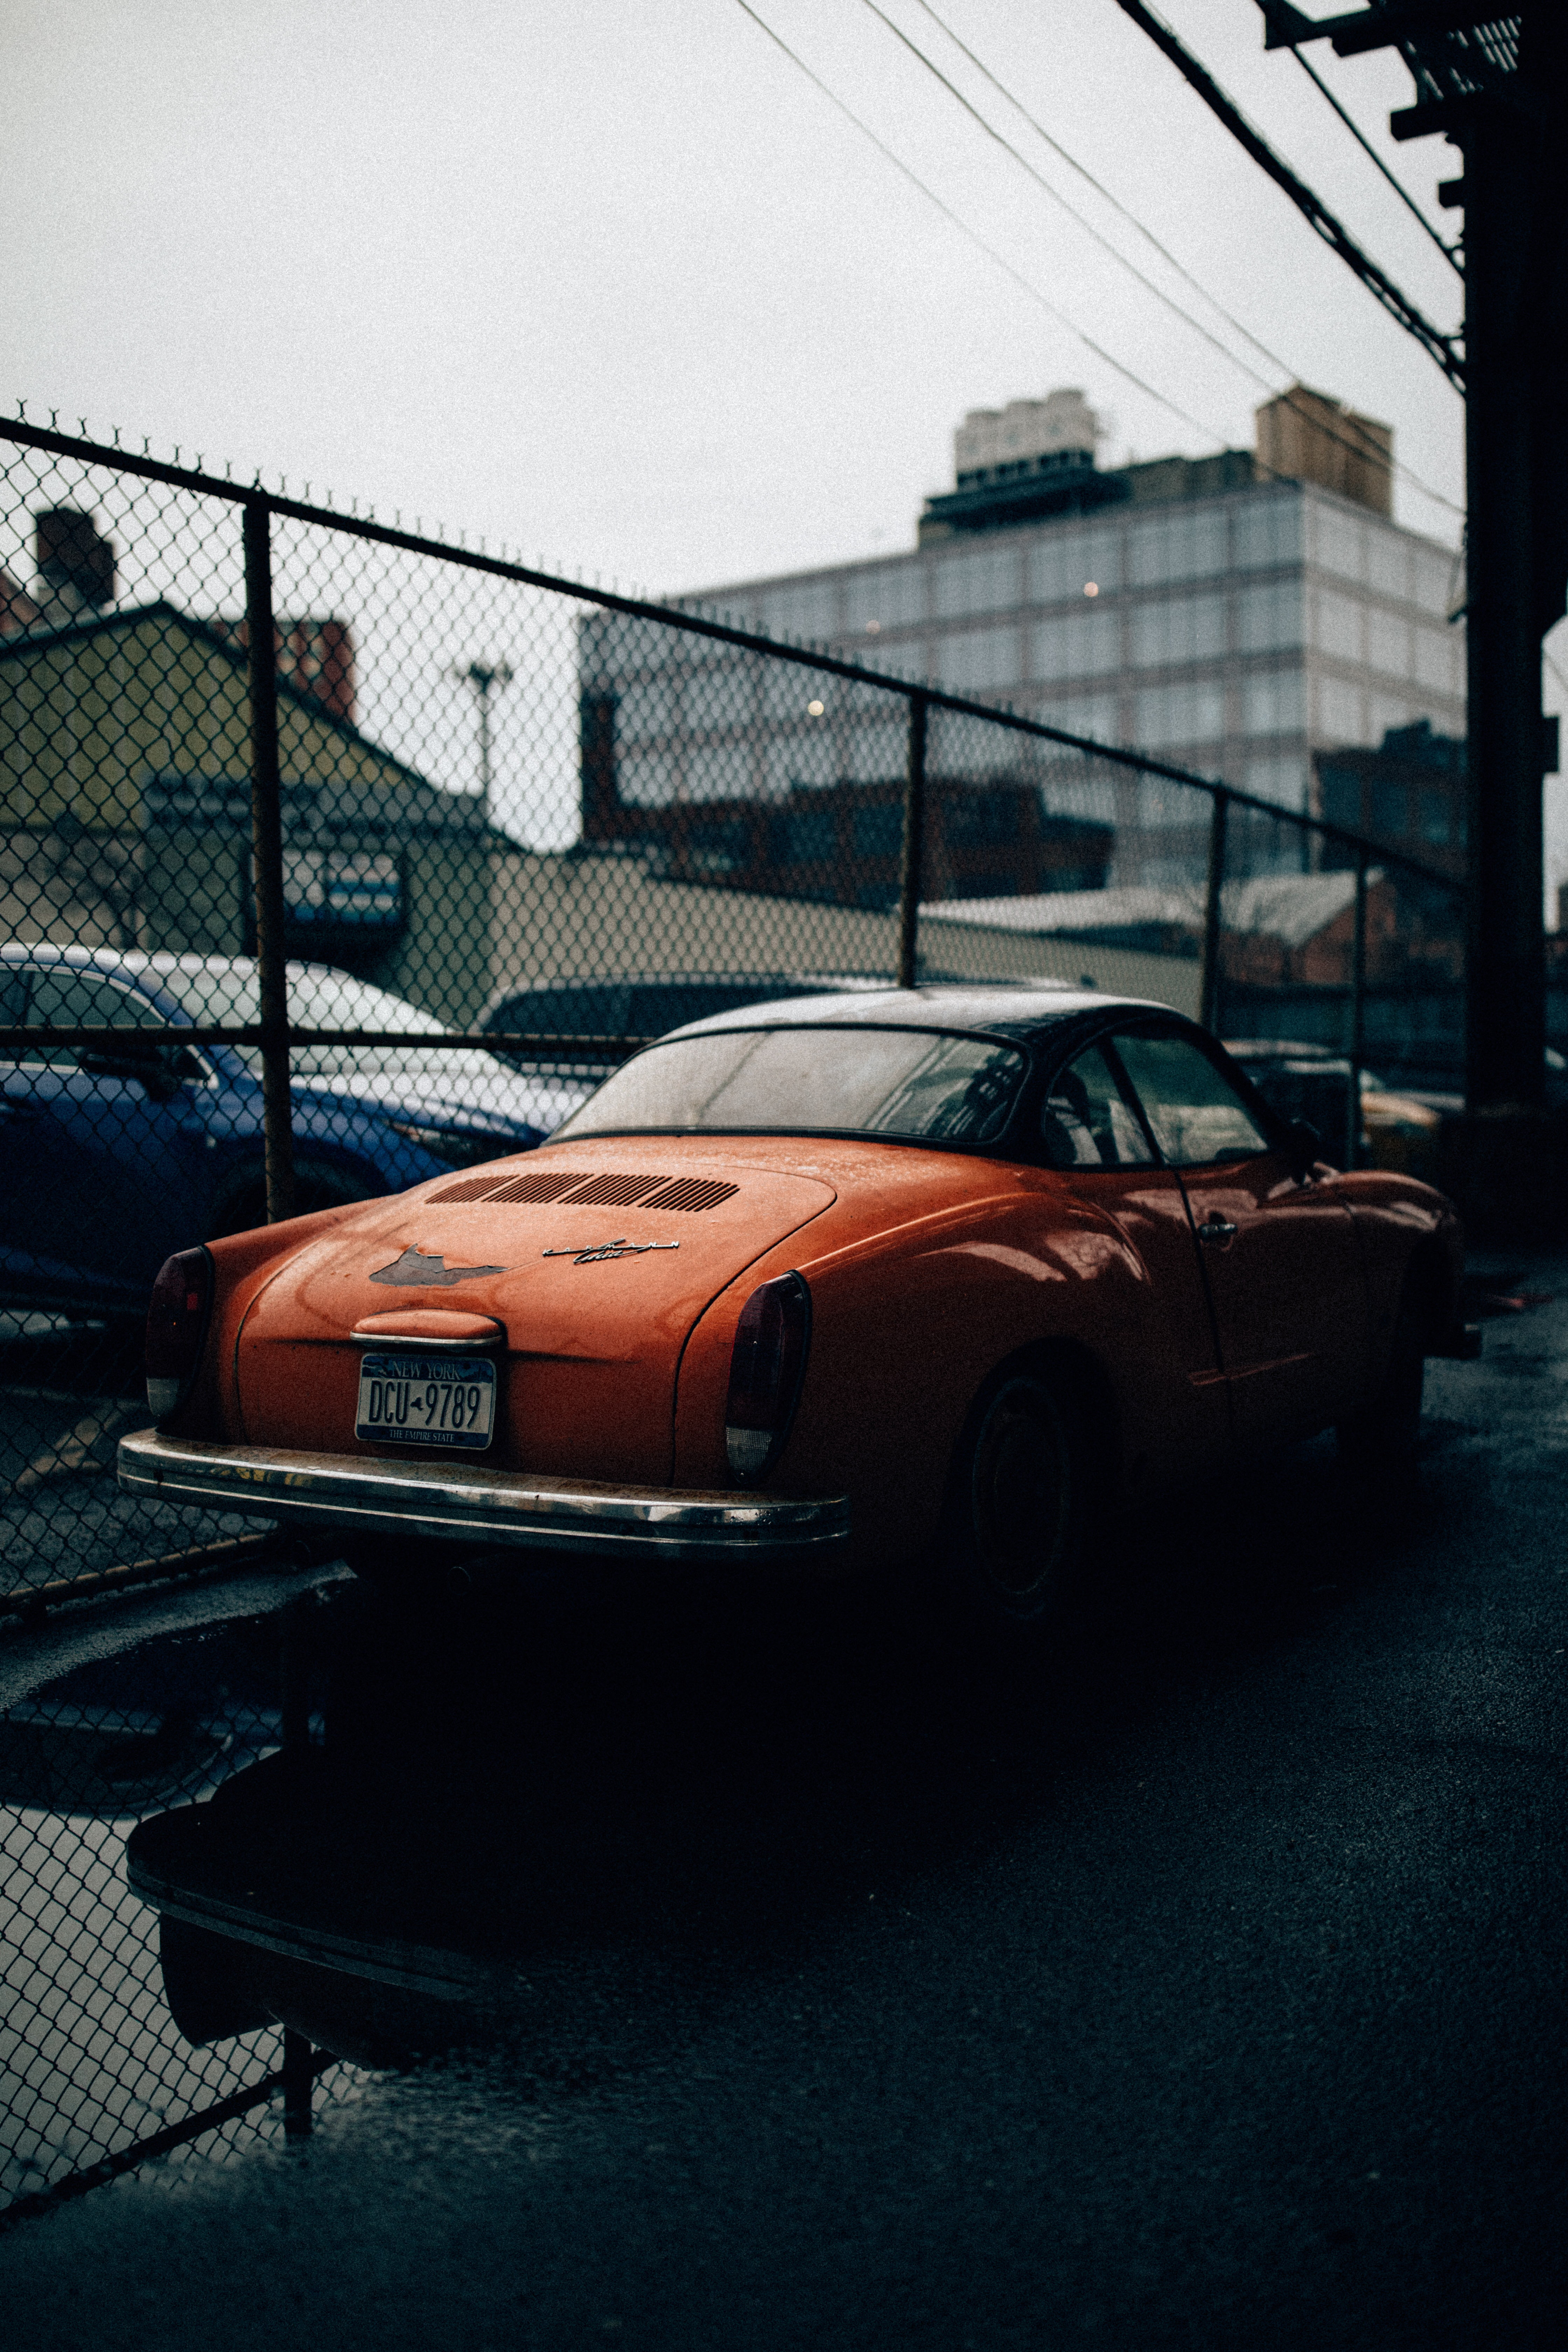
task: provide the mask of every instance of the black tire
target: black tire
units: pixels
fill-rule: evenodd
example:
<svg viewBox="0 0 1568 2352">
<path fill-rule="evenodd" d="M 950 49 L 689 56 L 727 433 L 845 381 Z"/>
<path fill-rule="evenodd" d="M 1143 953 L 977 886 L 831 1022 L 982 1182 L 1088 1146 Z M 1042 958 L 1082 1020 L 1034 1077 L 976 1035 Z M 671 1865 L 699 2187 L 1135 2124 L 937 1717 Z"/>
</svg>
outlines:
<svg viewBox="0 0 1568 2352">
<path fill-rule="evenodd" d="M 244 1944 L 165 1915 L 160 1920 L 160 1954 L 166 2001 L 176 2028 L 187 2042 L 201 2047 L 258 2029 L 269 2021 L 269 2014 L 251 1988 L 248 1948 Z"/>
<path fill-rule="evenodd" d="M 1341 1462 L 1359 1477 L 1373 1480 L 1408 1476 L 1414 1470 L 1417 1456 L 1422 1416 L 1427 1316 L 1419 1286 L 1408 1281 L 1402 1295 L 1383 1383 L 1369 1407 L 1337 1425 L 1337 1444 Z"/>
<path fill-rule="evenodd" d="M 1013 1634 L 1037 1633 L 1060 1622 L 1077 1595 L 1081 1579 L 1088 1515 L 1090 1454 L 1083 1416 L 1064 1378 L 1047 1370 L 1024 1369 L 997 1376 L 978 1397 L 958 1448 L 949 1496 L 945 1550 L 949 1572 L 973 1615 L 990 1630 Z"/>
</svg>

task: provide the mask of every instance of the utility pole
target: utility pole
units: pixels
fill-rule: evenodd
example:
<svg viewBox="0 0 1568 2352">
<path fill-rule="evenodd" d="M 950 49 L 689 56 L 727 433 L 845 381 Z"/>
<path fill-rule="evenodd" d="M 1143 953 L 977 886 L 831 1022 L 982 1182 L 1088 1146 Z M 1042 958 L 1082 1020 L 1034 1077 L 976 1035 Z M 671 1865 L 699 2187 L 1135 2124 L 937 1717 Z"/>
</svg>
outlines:
<svg viewBox="0 0 1568 2352">
<path fill-rule="evenodd" d="M 489 697 L 495 688 L 507 687 L 512 682 L 514 674 L 505 663 L 486 664 L 476 660 L 454 668 L 450 674 L 456 681 L 470 685 L 476 692 L 479 715 L 480 784 L 484 819 L 487 825 L 492 822 L 492 743 Z"/>
<path fill-rule="evenodd" d="M 1416 104 L 1390 117 L 1396 142 L 1442 134 L 1462 152 L 1464 172 L 1439 190 L 1440 204 L 1464 212 L 1469 915 L 1467 959 L 1466 1094 L 1471 1118 L 1505 1129 L 1510 1115 L 1539 1116 L 1544 1098 L 1545 1023 L 1542 786 L 1544 771 L 1556 765 L 1541 708 L 1541 638 L 1563 611 L 1568 572 L 1568 509 L 1563 492 L 1564 340 L 1568 333 L 1568 180 L 1562 133 L 1568 100 L 1568 24 L 1558 0 L 1530 0 L 1507 15 L 1459 0 L 1382 0 L 1352 13 L 1312 20 L 1283 0 L 1261 0 L 1269 49 L 1328 39 L 1341 57 L 1397 47 L 1416 84 Z"/>
</svg>

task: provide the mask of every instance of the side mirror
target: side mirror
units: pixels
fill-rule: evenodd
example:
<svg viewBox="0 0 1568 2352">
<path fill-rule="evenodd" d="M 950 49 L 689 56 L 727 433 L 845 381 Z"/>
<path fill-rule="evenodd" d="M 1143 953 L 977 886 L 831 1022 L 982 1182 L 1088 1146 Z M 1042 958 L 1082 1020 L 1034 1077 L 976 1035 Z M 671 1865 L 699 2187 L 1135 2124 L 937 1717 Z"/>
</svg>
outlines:
<svg viewBox="0 0 1568 2352">
<path fill-rule="evenodd" d="M 1310 1121 L 1298 1118 L 1289 1121 L 1286 1133 L 1286 1151 L 1292 1172 L 1299 1182 L 1303 1181 L 1314 1164 L 1322 1158 L 1322 1139 L 1317 1129 Z"/>
</svg>

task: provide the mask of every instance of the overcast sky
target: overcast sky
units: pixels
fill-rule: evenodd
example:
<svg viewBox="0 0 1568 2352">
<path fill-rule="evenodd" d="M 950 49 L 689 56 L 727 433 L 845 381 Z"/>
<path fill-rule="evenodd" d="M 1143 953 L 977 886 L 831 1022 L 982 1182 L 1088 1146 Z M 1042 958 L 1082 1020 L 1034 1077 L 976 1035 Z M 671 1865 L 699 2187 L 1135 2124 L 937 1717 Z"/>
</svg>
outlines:
<svg viewBox="0 0 1568 2352">
<path fill-rule="evenodd" d="M 757 12 L 1008 268 L 979 252 L 790 62 L 733 0 L 0 0 L 7 133 L 0 395 L 244 467 L 497 538 L 571 571 L 669 593 L 910 546 L 922 498 L 952 484 L 952 429 L 966 409 L 1079 384 L 1112 425 L 1106 458 L 1250 444 L 1255 403 L 1294 375 L 1393 424 L 1398 461 L 1456 506 L 1463 498 L 1461 403 L 1436 370 L 1248 161 L 1113 0 L 936 0 L 937 14 L 1046 130 L 1148 228 L 1273 358 L 1243 341 L 985 84 L 917 0 L 879 4 L 1093 225 L 1238 355 L 1232 362 L 1137 284 L 972 121 L 860 0 L 755 0 Z M 1458 324 L 1460 282 L 1288 53 L 1265 54 L 1256 0 L 1163 0 L 1163 12 L 1256 121 L 1437 324 Z M 1412 95 L 1405 68 L 1387 57 L 1339 61 L 1321 45 L 1311 58 L 1436 223 L 1435 187 L 1459 162 L 1440 139 L 1394 148 L 1386 115 Z M 1412 527 L 1451 541 L 1457 515 L 1401 478 L 1395 510 Z M 1040 305 L 1019 278 L 1152 390 L 1140 390 Z"/>
</svg>

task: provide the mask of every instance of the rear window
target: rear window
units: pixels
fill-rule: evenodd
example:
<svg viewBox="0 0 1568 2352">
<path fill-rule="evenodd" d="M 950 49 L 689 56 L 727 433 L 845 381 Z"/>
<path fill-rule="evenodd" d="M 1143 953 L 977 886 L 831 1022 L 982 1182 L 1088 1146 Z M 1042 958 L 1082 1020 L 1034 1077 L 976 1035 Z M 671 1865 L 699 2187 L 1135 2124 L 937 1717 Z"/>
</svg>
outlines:
<svg viewBox="0 0 1568 2352">
<path fill-rule="evenodd" d="M 718 1132 L 850 1133 L 954 1143 L 983 1143 L 1001 1135 L 1026 1072 L 1026 1059 L 1019 1049 L 987 1039 L 903 1028 L 857 1026 L 722 1031 L 660 1044 L 624 1065 L 557 1133 L 560 1138 L 628 1132 Z"/>
</svg>

